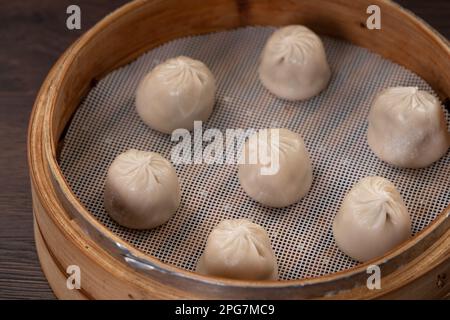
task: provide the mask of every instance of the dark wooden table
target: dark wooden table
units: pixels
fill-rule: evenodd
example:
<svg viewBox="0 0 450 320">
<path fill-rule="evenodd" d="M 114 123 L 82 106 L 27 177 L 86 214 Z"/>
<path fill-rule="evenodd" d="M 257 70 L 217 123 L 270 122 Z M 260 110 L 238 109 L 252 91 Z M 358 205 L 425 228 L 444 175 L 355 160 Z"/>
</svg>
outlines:
<svg viewBox="0 0 450 320">
<path fill-rule="evenodd" d="M 53 299 L 54 296 L 41 270 L 34 245 L 32 222 L 32 211 L 26 152 L 26 139 L 28 120 L 36 94 L 51 66 L 65 49 L 77 38 L 105 15 L 125 2 L 124 0 L 77 0 L 46 0 L 34 1 L 28 0 L 14 1 L 0 0 L 0 38 L 1 42 L 0 53 L 0 169 L 1 188 L 0 193 L 0 299 Z M 450 0 L 402 0 L 398 2 L 424 19 L 446 37 L 450 37 Z M 66 8 L 71 4 L 78 4 L 81 8 L 82 29 L 78 31 L 69 31 L 66 27 Z"/>
</svg>

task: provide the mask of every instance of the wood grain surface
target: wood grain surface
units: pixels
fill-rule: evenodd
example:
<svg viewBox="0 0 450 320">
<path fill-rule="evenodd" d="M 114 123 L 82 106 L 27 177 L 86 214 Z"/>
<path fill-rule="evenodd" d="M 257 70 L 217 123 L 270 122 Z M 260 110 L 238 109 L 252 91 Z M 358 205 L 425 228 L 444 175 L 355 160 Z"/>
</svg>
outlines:
<svg viewBox="0 0 450 320">
<path fill-rule="evenodd" d="M 2 187 L 0 194 L 0 299 L 53 299 L 54 296 L 43 275 L 36 254 L 33 234 L 31 200 L 26 154 L 26 136 L 29 115 L 38 89 L 52 65 L 63 51 L 84 32 L 109 12 L 126 2 L 122 0 L 71 1 L 61 0 L 52 0 L 33 1 L 29 0 L 15 1 L 0 0 L 0 20 L 2 24 L 0 31 L 1 46 L 0 52 L 0 139 L 2 148 L 0 154 L 0 180 Z M 403 0 L 398 2 L 421 17 L 448 39 L 450 35 L 450 0 Z M 67 18 L 66 9 L 71 4 L 80 5 L 82 13 L 82 29 L 78 31 L 69 31 L 64 24 Z"/>
</svg>

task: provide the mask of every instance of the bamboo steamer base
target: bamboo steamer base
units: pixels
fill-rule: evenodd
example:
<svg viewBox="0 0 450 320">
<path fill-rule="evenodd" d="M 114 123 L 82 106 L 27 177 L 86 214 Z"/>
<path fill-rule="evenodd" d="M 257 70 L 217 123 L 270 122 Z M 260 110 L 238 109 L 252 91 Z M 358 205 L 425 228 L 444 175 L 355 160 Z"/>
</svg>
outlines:
<svg viewBox="0 0 450 320">
<path fill-rule="evenodd" d="M 417 298 L 444 298 L 450 294 L 450 206 L 423 230 L 408 241 L 372 262 L 381 268 L 381 290 L 369 290 L 366 285 L 368 264 L 362 264 L 352 269 L 318 278 L 274 282 L 240 281 L 201 276 L 160 262 L 156 258 L 144 255 L 108 230 L 87 211 L 71 191 L 58 165 L 57 156 L 60 144 L 64 138 L 64 130 L 89 88 L 100 78 L 152 48 L 179 37 L 237 28 L 249 25 L 273 25 L 278 26 L 296 23 L 304 24 L 323 34 L 338 37 L 367 48 L 413 71 L 429 83 L 443 101 L 450 96 L 450 51 L 448 43 L 424 23 L 392 2 L 385 0 L 359 0 L 351 1 L 339 0 L 296 1 L 242 0 L 164 0 L 138 1 L 130 3 L 108 16 L 69 48 L 54 66 L 40 90 L 31 116 L 28 141 L 28 154 L 33 200 L 36 246 L 43 270 L 56 296 L 62 299 L 298 299 L 311 298 L 342 299 Z M 382 31 L 367 31 L 364 24 L 367 18 L 366 9 L 369 4 L 380 5 L 382 13 Z M 78 265 L 81 271 L 81 290 L 68 290 L 66 284 L 66 268 L 71 265 Z"/>
<path fill-rule="evenodd" d="M 73 220 L 68 219 L 62 230 L 47 218 L 41 207 L 35 205 L 33 209 L 35 218 L 34 223 L 34 230 L 36 246 L 42 268 L 55 295 L 60 299 L 178 299 L 187 298 L 184 293 L 173 288 L 166 290 L 159 285 L 114 259 L 94 242 L 88 238 Z M 75 265 L 79 267 L 81 272 L 81 289 L 68 290 L 66 282 L 69 275 L 65 272 L 70 265 Z M 199 296 L 191 298 L 207 298 Z"/>
<path fill-rule="evenodd" d="M 83 234 L 75 225 L 67 224 L 68 230 L 64 233 L 59 233 L 55 230 L 51 233 L 51 237 L 44 237 L 38 221 L 42 212 L 35 206 L 34 211 L 36 219 L 34 223 L 34 231 L 37 250 L 42 268 L 55 295 L 60 299 L 204 299 L 211 298 L 210 296 L 187 296 L 181 292 L 177 293 L 171 290 L 172 294 L 168 295 L 164 294 L 165 290 L 160 291 L 143 279 L 140 288 L 136 287 L 135 271 L 116 261 L 111 261 L 111 257 Z M 359 287 L 348 291 L 344 291 L 321 298 L 332 299 L 425 299 L 450 298 L 450 282 L 448 278 L 450 258 L 448 252 L 450 244 L 450 229 L 436 243 L 411 262 L 381 280 L 381 290 L 369 290 L 365 287 Z M 81 289 L 67 290 L 66 282 L 68 275 L 65 271 L 69 265 L 79 265 L 81 270 Z M 77 243 L 72 243 L 65 237 L 69 234 L 77 236 Z M 56 227 L 47 224 L 43 229 Z M 228 296 L 214 298 L 233 298 Z"/>
<path fill-rule="evenodd" d="M 42 269 L 55 295 L 58 299 L 67 300 L 85 300 L 90 299 L 83 290 L 69 290 L 66 285 L 67 277 L 66 279 L 67 274 L 64 272 L 64 268 L 56 261 L 54 256 L 50 253 L 46 243 L 35 221 L 34 224 L 34 233 L 36 248 L 38 254 Z"/>
</svg>

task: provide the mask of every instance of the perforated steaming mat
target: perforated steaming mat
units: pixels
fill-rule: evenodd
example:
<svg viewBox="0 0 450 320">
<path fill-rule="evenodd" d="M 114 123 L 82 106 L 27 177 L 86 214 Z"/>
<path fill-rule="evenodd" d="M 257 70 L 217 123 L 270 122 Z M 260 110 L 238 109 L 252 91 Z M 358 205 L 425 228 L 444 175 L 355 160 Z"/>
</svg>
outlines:
<svg viewBox="0 0 450 320">
<path fill-rule="evenodd" d="M 379 160 L 370 150 L 366 142 L 367 117 L 373 97 L 380 89 L 392 86 L 415 86 L 431 92 L 429 85 L 415 74 L 365 49 L 337 39 L 322 37 L 333 76 L 328 88 L 318 96 L 305 102 L 289 102 L 278 99 L 265 90 L 258 80 L 257 69 L 259 55 L 267 39 L 275 29 L 270 27 L 248 27 L 232 31 L 179 39 L 152 50 L 128 65 L 109 74 L 95 86 L 78 109 L 68 130 L 60 160 L 62 170 L 73 191 L 85 206 L 101 223 L 135 247 L 165 262 L 187 270 L 194 270 L 210 231 L 223 219 L 248 218 L 264 227 L 268 232 L 278 261 L 280 278 L 285 280 L 320 276 L 344 270 L 358 264 L 338 249 L 332 236 L 332 221 L 346 192 L 362 177 L 373 175 L 385 176 L 398 187 L 411 214 L 414 234 L 423 229 L 450 203 L 450 158 L 448 154 L 433 166 L 419 170 L 405 170 L 392 168 Z M 171 142 L 170 136 L 153 131 L 142 122 L 135 111 L 134 94 L 140 79 L 156 65 L 167 59 L 180 55 L 185 55 L 203 61 L 215 75 L 218 87 L 214 112 L 203 128 L 249 128 L 284 127 L 302 134 L 310 154 L 314 169 L 314 182 L 307 196 L 297 204 L 284 209 L 272 209 L 263 207 L 251 200 L 239 185 L 236 165 L 175 165 L 181 183 L 182 199 L 178 212 L 168 223 L 154 230 L 138 231 L 123 228 L 110 219 L 103 206 L 104 183 L 108 167 L 117 155 L 131 148 L 158 152 L 170 160 L 170 150 L 177 142 Z"/>
</svg>

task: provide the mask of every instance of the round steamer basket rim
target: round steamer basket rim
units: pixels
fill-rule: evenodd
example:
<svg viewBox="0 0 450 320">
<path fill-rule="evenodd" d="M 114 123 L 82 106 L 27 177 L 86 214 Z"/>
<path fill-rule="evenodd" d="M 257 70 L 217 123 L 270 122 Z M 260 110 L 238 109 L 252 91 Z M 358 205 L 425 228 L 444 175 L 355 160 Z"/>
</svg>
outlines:
<svg viewBox="0 0 450 320">
<path fill-rule="evenodd" d="M 119 237 L 108 232 L 105 227 L 89 214 L 87 210 L 78 200 L 71 190 L 60 171 L 53 147 L 51 154 L 48 153 L 48 147 L 46 150 L 47 159 L 52 170 L 53 177 L 63 191 L 71 196 L 70 202 L 87 217 L 97 230 L 103 234 L 107 233 L 110 238 L 116 243 L 121 245 L 124 249 L 129 245 Z M 447 218 L 445 215 L 441 215 L 413 239 L 416 241 L 408 241 L 406 245 L 401 245 L 397 248 L 392 250 L 383 257 L 370 261 L 353 268 L 333 274 L 337 277 L 343 275 L 350 276 L 354 273 L 358 273 L 366 270 L 367 266 L 374 264 L 380 265 L 388 261 L 398 253 L 399 249 L 403 248 L 407 248 L 417 243 L 421 239 L 423 235 L 433 230 L 440 220 Z M 183 276 L 193 276 L 203 281 L 210 281 L 212 277 L 207 277 L 169 265 L 162 263 L 157 259 L 147 255 L 142 254 L 140 251 L 130 247 L 129 252 L 131 256 L 143 261 L 148 259 L 150 264 L 149 267 L 155 268 L 163 272 L 170 271 L 177 275 L 180 270 L 188 275 L 180 274 Z M 285 281 L 281 282 L 277 281 L 263 281 L 264 285 L 275 284 L 302 285 L 316 281 L 322 277 L 315 278 Z M 90 37 L 99 26 L 95 26 L 86 36 L 79 40 L 69 51 L 77 51 L 88 41 Z M 230 280 L 226 279 L 224 284 L 249 285 L 259 284 L 261 282 L 250 281 Z M 53 109 L 45 113 L 44 127 L 52 129 L 51 116 Z M 44 131 L 45 138 L 53 142 L 53 138 L 49 131 Z M 58 75 L 64 75 L 65 68 L 58 68 Z M 69 68 L 72 61 L 64 61 L 63 66 Z M 48 107 L 55 108 L 55 103 L 49 102 Z M 51 89 L 56 91 L 58 88 L 52 84 Z M 59 79 L 55 76 L 54 80 L 60 80 L 60 84 L 64 79 Z M 118 12 L 110 14 L 110 17 L 114 17 Z M 328 279 L 333 281 L 331 274 Z M 217 278 L 217 280 L 223 281 L 224 279 Z M 125 6 L 130 6 L 133 4 L 129 4 Z"/>
<path fill-rule="evenodd" d="M 37 139 L 35 126 L 42 125 L 42 136 L 39 138 L 50 143 L 42 143 L 41 155 L 32 154 L 37 151 L 30 147 L 28 153 L 31 178 L 35 181 L 37 166 L 34 158 L 41 156 L 48 169 L 53 188 L 52 190 L 37 188 L 34 191 L 39 198 L 45 198 L 51 190 L 56 194 L 61 205 L 72 214 L 79 214 L 83 223 L 87 224 L 89 234 L 97 240 L 106 240 L 109 248 L 118 251 L 122 261 L 136 270 L 143 272 L 156 272 L 210 285 L 234 287 L 243 287 L 255 289 L 280 288 L 286 288 L 293 289 L 321 283 L 322 284 L 333 282 L 357 275 L 366 274 L 367 266 L 375 264 L 383 268 L 387 262 L 404 257 L 410 261 L 418 255 L 410 250 L 435 231 L 440 229 L 441 233 L 445 233 L 450 215 L 450 205 L 425 228 L 409 240 L 393 249 L 383 256 L 349 269 L 321 277 L 282 281 L 247 281 L 205 276 L 164 263 L 154 257 L 143 253 L 130 245 L 124 240 L 110 231 L 91 215 L 71 190 L 58 165 L 56 154 L 56 144 L 53 134 L 57 127 L 53 121 L 52 115 L 54 114 L 61 91 L 61 87 L 65 80 L 68 71 L 75 67 L 77 56 L 73 53 L 78 53 L 84 49 L 94 37 L 111 23 L 107 19 L 119 20 L 132 11 L 137 10 L 144 5 L 145 1 L 134 1 L 118 9 L 103 19 L 87 32 L 68 49 L 55 64 L 39 93 L 32 114 L 29 130 L 29 145 Z M 428 34 L 442 47 L 450 54 L 447 42 L 430 27 L 426 24 L 419 27 Z M 401 8 L 403 15 L 412 21 L 418 18 Z M 398 5 L 386 0 L 381 0 L 377 2 L 400 9 Z M 35 122 L 42 119 L 41 125 Z"/>
</svg>

